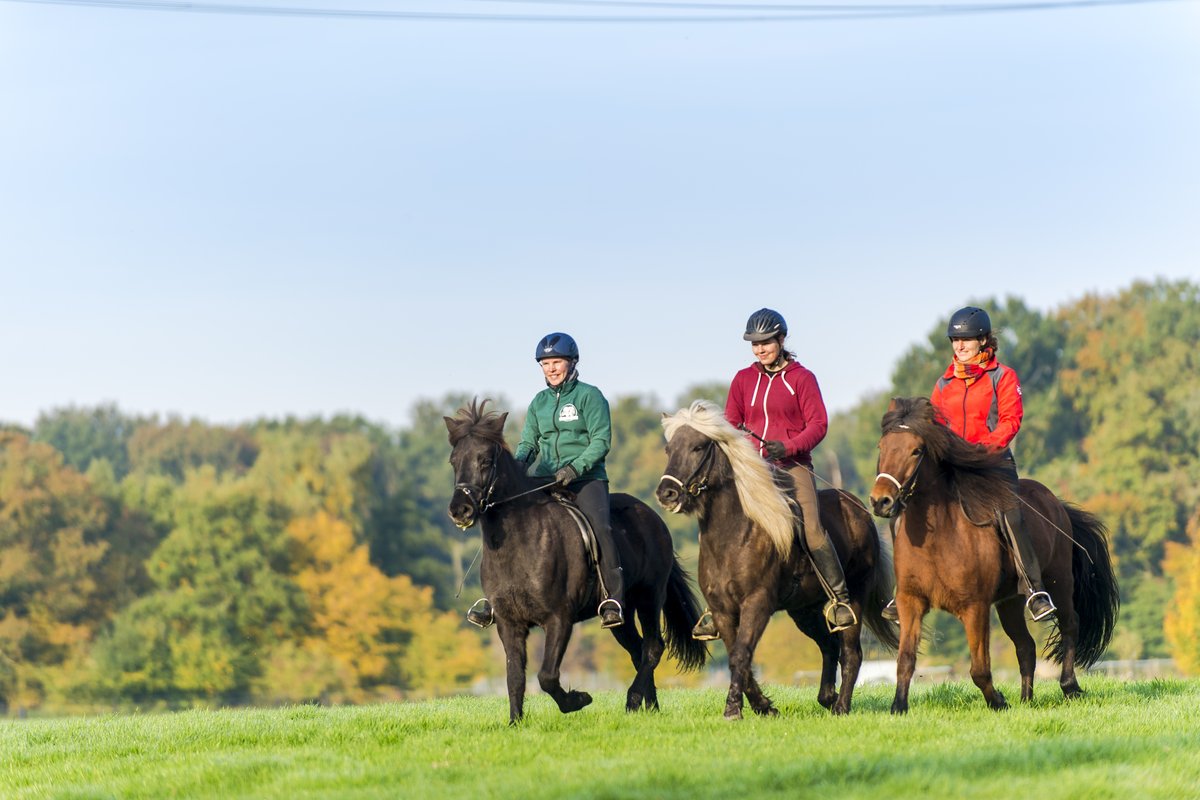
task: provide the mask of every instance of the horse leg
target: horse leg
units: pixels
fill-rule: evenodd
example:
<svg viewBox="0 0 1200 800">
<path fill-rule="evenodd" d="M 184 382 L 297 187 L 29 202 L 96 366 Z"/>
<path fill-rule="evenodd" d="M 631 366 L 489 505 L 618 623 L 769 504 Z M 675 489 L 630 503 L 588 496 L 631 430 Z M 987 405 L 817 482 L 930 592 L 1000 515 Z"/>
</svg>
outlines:
<svg viewBox="0 0 1200 800">
<path fill-rule="evenodd" d="M 838 698 L 831 710 L 834 714 L 848 714 L 851 708 L 852 698 L 862 661 L 861 633 L 862 627 L 862 605 L 853 601 L 854 610 L 858 623 L 840 632 L 840 648 L 842 680 Z"/>
<path fill-rule="evenodd" d="M 1069 596 L 1056 604 L 1059 609 L 1056 616 L 1063 653 L 1060 676 L 1060 686 L 1065 697 L 1070 698 L 1080 696 L 1084 693 L 1077 680 L 1075 666 L 1079 628 L 1079 620 L 1072 600 Z"/>
<path fill-rule="evenodd" d="M 507 689 L 510 707 L 510 725 L 516 725 L 523 717 L 523 706 L 526 682 L 527 648 L 528 626 L 517 625 L 500 619 L 496 621 L 498 632 L 505 652 Z"/>
<path fill-rule="evenodd" d="M 573 629 L 572 621 L 564 616 L 550 617 L 543 625 L 545 633 L 545 646 L 542 664 L 538 674 L 538 681 L 542 689 L 555 700 L 561 712 L 568 713 L 579 710 L 593 702 L 589 693 L 575 690 L 565 691 L 560 684 L 560 666 Z"/>
<path fill-rule="evenodd" d="M 665 642 L 663 638 L 660 623 L 662 612 L 660 603 L 656 609 L 644 606 L 638 609 L 638 617 L 641 625 L 643 653 L 643 669 L 645 673 L 644 692 L 644 703 L 647 710 L 659 710 L 655 680 L 655 672 L 665 651 Z"/>
<path fill-rule="evenodd" d="M 893 714 L 907 714 L 910 684 L 915 670 L 916 656 L 921 634 L 922 620 L 928 610 L 928 602 L 922 598 L 898 594 L 896 600 L 900 628 L 897 661 L 897 686 L 891 710 Z"/>
<path fill-rule="evenodd" d="M 661 640 L 656 654 L 654 655 L 650 636 L 640 636 L 634 623 L 632 610 L 627 603 L 625 624 L 611 630 L 615 639 L 629 654 L 635 670 L 635 677 L 627 692 L 626 710 L 632 712 L 640 709 L 644 701 L 647 708 L 651 708 L 651 696 L 653 695 L 654 708 L 657 708 L 657 699 L 653 684 L 653 671 L 661 657 L 663 647 Z M 645 630 L 645 614 L 639 614 L 643 621 L 643 630 Z"/>
<path fill-rule="evenodd" d="M 1002 628 L 1014 643 L 1021 679 L 1021 702 L 1031 701 L 1033 697 L 1033 686 L 1036 661 L 1036 644 L 1029 632 L 1024 617 L 1024 598 L 1016 595 L 997 604 L 996 609 Z"/>
<path fill-rule="evenodd" d="M 741 707 L 743 693 L 750 703 L 752 710 L 759 715 L 773 716 L 778 713 L 767 696 L 763 693 L 753 677 L 752 666 L 754 652 L 773 610 L 772 605 L 765 597 L 757 597 L 743 604 L 740 615 L 740 623 L 735 636 L 728 637 L 725 641 L 729 656 L 731 681 L 725 713 L 727 719 L 738 719 L 742 718 Z"/>
<path fill-rule="evenodd" d="M 1001 710 L 1008 706 L 1002 693 L 994 686 L 990 666 L 990 630 L 989 605 L 984 602 L 977 602 L 966 607 L 959 616 L 965 628 L 971 659 L 971 676 L 974 683 L 982 692 L 989 706 L 994 710 Z"/>
<path fill-rule="evenodd" d="M 822 707 L 829 709 L 833 707 L 837 695 L 836 686 L 838 659 L 838 649 L 837 635 L 830 633 L 819 609 L 815 612 L 802 610 L 788 612 L 799 630 L 813 640 L 819 648 L 822 659 L 822 667 L 817 700 Z"/>
</svg>

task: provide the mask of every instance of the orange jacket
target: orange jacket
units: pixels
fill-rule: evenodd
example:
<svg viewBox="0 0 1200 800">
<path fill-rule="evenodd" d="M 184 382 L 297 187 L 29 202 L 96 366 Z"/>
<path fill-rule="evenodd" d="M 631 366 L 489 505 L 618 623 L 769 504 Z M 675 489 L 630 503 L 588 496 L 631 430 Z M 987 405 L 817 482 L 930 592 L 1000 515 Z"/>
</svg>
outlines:
<svg viewBox="0 0 1200 800">
<path fill-rule="evenodd" d="M 964 379 L 955 378 L 953 362 L 935 385 L 931 394 L 931 402 L 940 412 L 947 426 L 967 441 L 999 450 L 1007 448 L 1019 430 L 1023 415 L 1022 396 L 1018 377 L 1015 371 L 994 359 L 984 365 L 985 375 L 968 386 Z"/>
</svg>

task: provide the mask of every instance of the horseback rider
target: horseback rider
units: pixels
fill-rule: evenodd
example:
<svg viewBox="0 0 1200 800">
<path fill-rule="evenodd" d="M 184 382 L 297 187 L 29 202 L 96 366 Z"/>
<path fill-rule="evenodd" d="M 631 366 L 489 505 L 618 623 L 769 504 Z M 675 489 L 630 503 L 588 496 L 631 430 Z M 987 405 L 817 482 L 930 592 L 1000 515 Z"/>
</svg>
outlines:
<svg viewBox="0 0 1200 800">
<path fill-rule="evenodd" d="M 811 453 L 827 433 L 828 417 L 817 381 L 813 373 L 798 363 L 795 354 L 785 349 L 784 342 L 788 332 L 785 319 L 776 311 L 764 307 L 749 316 L 743 338 L 750 343 L 755 362 L 738 372 L 732 380 L 726 401 L 725 416 L 732 425 L 748 431 L 759 446 L 759 451 L 775 467 L 786 471 L 793 477 L 795 498 L 802 515 L 805 542 L 810 558 L 829 599 L 824 612 L 830 631 L 837 632 L 853 625 L 858 621 L 850 604 L 844 572 L 835 549 L 821 524 Z M 705 611 L 693 632 L 696 638 L 716 638 L 717 632 L 711 614 Z"/>
<path fill-rule="evenodd" d="M 519 465 L 527 468 L 536 461 L 532 474 L 536 477 L 553 477 L 557 483 L 573 492 L 576 504 L 588 519 L 597 540 L 603 588 L 606 593 L 597 610 L 604 629 L 623 625 L 623 575 L 618 552 L 611 533 L 608 481 L 604 462 L 611 445 L 611 422 L 608 402 L 599 389 L 578 379 L 579 350 L 574 339 L 565 333 L 555 332 L 546 335 L 538 342 L 535 357 L 542 369 L 547 388 L 537 393 L 528 407 L 520 442 L 514 455 Z M 482 628 L 493 623 L 493 614 L 488 598 L 481 598 L 468 610 L 467 619 Z"/>
<path fill-rule="evenodd" d="M 967 441 L 1004 452 L 1007 460 L 1009 478 L 1016 492 L 1018 475 L 1010 445 L 1019 430 L 1023 415 L 1022 396 L 1018 376 L 1012 368 L 999 362 L 996 355 L 998 342 L 993 332 L 990 317 L 984 309 L 968 306 L 955 311 L 948 322 L 947 333 L 953 352 L 953 360 L 933 388 L 930 399 L 947 427 Z M 1033 620 L 1043 620 L 1057 610 L 1042 583 L 1040 564 L 1024 527 L 1021 505 L 1019 501 L 1013 508 L 1001 511 L 1002 528 L 1012 548 L 1018 573 L 1020 591 L 1026 596 L 1026 608 Z M 898 621 L 894 600 L 882 611 L 885 618 Z"/>
</svg>

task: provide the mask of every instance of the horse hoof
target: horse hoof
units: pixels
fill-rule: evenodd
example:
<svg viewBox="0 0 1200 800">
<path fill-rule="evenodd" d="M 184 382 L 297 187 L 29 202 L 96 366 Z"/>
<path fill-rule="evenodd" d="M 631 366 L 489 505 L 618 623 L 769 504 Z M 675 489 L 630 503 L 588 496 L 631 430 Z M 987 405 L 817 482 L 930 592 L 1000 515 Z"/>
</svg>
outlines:
<svg viewBox="0 0 1200 800">
<path fill-rule="evenodd" d="M 743 719 L 742 711 L 739 709 L 725 709 L 724 718 L 729 721 L 739 721 Z"/>
<path fill-rule="evenodd" d="M 573 706 L 572 711 L 581 709 L 591 704 L 593 699 L 589 693 L 574 690 L 569 693 Z"/>
<path fill-rule="evenodd" d="M 643 700 L 642 695 L 632 693 L 627 697 L 626 712 L 632 712 L 640 710 Z"/>
<path fill-rule="evenodd" d="M 753 708 L 754 712 L 760 716 L 769 717 L 776 717 L 780 714 L 774 706 L 768 705 L 762 708 Z"/>
<path fill-rule="evenodd" d="M 817 698 L 819 705 L 827 709 L 832 709 L 836 698 L 836 694 L 832 693 L 826 694 L 819 694 Z"/>
<path fill-rule="evenodd" d="M 850 708 L 848 704 L 843 704 L 839 703 L 833 705 L 829 710 L 835 715 L 840 716 L 849 714 Z"/>
<path fill-rule="evenodd" d="M 903 715 L 907 713 L 908 707 L 906 703 L 893 702 L 891 709 L 891 713 L 894 715 Z"/>
<path fill-rule="evenodd" d="M 995 699 L 989 701 L 989 704 L 992 709 L 997 711 L 1006 710 L 1008 706 L 1007 702 L 1002 693 L 998 691 L 995 694 Z"/>
</svg>

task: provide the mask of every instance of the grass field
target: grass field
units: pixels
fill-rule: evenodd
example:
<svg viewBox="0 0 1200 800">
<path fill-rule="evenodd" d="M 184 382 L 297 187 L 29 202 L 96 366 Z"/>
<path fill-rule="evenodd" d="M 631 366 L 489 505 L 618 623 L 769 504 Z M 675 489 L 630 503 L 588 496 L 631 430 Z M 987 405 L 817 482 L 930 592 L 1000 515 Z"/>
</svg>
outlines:
<svg viewBox="0 0 1200 800">
<path fill-rule="evenodd" d="M 594 798 L 811 797 L 892 799 L 910 797 L 1026 798 L 1200 798 L 1200 681 L 1170 680 L 1128 682 L 1085 675 L 1086 697 L 1065 702 L 1053 682 L 1041 682 L 1035 703 L 998 713 L 987 710 L 979 692 L 969 682 L 914 686 L 911 712 L 905 717 L 890 716 L 891 686 L 859 687 L 852 715 L 834 719 L 816 705 L 815 690 L 766 686 L 782 712 L 778 718 L 726 722 L 722 717 L 723 693 L 711 689 L 662 691 L 660 713 L 626 715 L 620 693 L 599 693 L 593 705 L 573 715 L 561 715 L 546 696 L 529 697 L 525 723 L 510 729 L 504 697 L 460 698 L 421 703 L 333 708 L 307 706 L 268 710 L 232 710 L 0 722 L 0 798 L 394 798 Z M 1016 685 L 1000 685 L 1010 700 L 1018 695 Z"/>
</svg>

